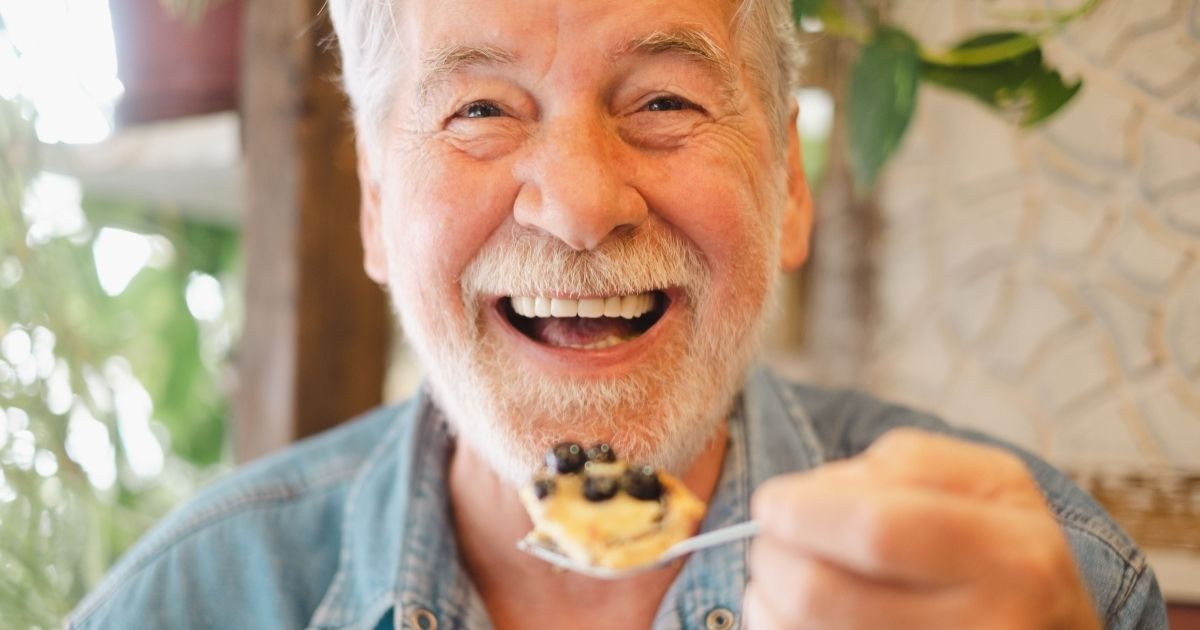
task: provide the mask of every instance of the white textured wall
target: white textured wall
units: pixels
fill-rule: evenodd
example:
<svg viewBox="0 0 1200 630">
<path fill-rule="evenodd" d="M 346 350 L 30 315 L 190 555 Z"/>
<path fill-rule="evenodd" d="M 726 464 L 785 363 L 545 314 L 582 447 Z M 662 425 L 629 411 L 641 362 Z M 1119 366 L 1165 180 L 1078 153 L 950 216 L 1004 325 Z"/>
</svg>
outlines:
<svg viewBox="0 0 1200 630">
<path fill-rule="evenodd" d="M 877 207 L 849 202 L 842 175 L 827 183 L 820 204 L 804 302 L 804 342 L 800 354 L 775 344 L 774 363 L 794 376 L 828 384 L 856 386 L 1022 444 L 1076 477 L 1147 550 L 1168 598 L 1200 603 L 1200 0 L 1105 0 L 1098 10 L 1045 43 L 1046 58 L 1069 77 L 1082 77 L 1086 85 L 1074 101 L 1048 124 L 1024 133 L 966 97 L 923 86 L 912 126 L 884 178 Z M 968 34 L 1014 26 L 1000 17 L 1003 11 L 1077 7 L 1083 0 L 895 0 L 892 16 L 928 46 L 948 45 Z M 846 57 L 836 52 L 815 60 L 839 68 Z"/>
<path fill-rule="evenodd" d="M 1200 603 L 1200 0 L 1106 0 L 1097 11 L 1046 43 L 1047 58 L 1068 77 L 1082 77 L 1086 85 L 1073 103 L 1045 126 L 1023 133 L 965 97 L 923 86 L 914 123 L 885 177 L 877 213 L 847 208 L 835 188 L 818 210 L 817 243 L 809 275 L 804 354 L 776 356 L 785 371 L 820 382 L 855 385 L 1025 445 L 1075 476 L 1147 548 L 1169 598 Z M 949 44 L 969 33 L 1004 28 L 1003 10 L 1075 8 L 1082 0 L 896 0 L 893 16 L 927 45 Z"/>
<path fill-rule="evenodd" d="M 1110 0 L 1047 45 L 1047 58 L 1068 76 L 1082 76 L 1086 85 L 1073 103 L 1043 128 L 1023 134 L 970 100 L 935 89 L 922 90 L 917 117 L 886 179 L 881 206 L 883 225 L 877 254 L 876 323 L 865 382 L 870 388 L 1017 441 L 1078 474 L 1098 470 L 1200 470 L 1200 1 Z M 956 2 L 956 11 L 937 10 L 944 3 L 910 0 L 898 3 L 896 18 L 929 42 L 949 42 L 966 33 L 997 26 L 996 10 L 1045 5 L 1041 2 Z"/>
</svg>

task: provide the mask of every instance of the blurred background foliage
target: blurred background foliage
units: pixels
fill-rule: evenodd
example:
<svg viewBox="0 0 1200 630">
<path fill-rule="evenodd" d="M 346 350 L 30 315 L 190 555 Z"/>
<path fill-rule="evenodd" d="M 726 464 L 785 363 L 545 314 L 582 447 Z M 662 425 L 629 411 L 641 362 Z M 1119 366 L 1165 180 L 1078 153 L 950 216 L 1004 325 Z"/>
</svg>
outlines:
<svg viewBox="0 0 1200 630">
<path fill-rule="evenodd" d="M 228 462 L 226 427 L 231 349 L 235 343 L 240 300 L 238 233 L 233 228 L 196 222 L 176 210 L 88 196 L 77 181 L 39 169 L 35 109 L 19 95 L 5 94 L 0 99 L 0 628 L 56 627 L 78 599 L 94 586 L 112 563 L 142 532 Z"/>
</svg>

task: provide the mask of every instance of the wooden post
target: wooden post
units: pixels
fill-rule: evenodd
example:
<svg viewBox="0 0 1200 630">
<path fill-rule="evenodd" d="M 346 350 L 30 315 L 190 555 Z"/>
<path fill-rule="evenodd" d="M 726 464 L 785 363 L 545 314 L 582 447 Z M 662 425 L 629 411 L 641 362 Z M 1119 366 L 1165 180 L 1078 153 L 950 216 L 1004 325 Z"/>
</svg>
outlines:
<svg viewBox="0 0 1200 630">
<path fill-rule="evenodd" d="M 819 197 L 815 201 L 814 234 L 806 275 L 805 326 L 803 358 L 806 367 L 804 377 L 815 382 L 830 385 L 868 385 L 864 372 L 871 350 L 876 313 L 875 292 L 877 267 L 875 238 L 879 227 L 879 210 L 873 194 L 865 198 L 855 193 L 846 152 L 845 92 L 851 63 L 857 54 L 857 44 L 824 36 L 813 43 L 806 72 L 808 83 L 825 89 L 834 97 L 835 114 L 825 175 Z"/>
<path fill-rule="evenodd" d="M 241 103 L 247 186 L 244 244 L 246 270 L 246 320 L 239 356 L 239 378 L 234 413 L 234 443 L 237 460 L 244 461 L 275 450 L 299 438 L 324 430 L 380 403 L 388 342 L 389 319 L 384 292 L 364 276 L 358 224 L 359 204 L 352 131 L 348 122 L 346 101 L 335 82 L 338 69 L 334 52 L 325 46 L 332 31 L 321 0 L 248 0 L 245 4 Z"/>
</svg>

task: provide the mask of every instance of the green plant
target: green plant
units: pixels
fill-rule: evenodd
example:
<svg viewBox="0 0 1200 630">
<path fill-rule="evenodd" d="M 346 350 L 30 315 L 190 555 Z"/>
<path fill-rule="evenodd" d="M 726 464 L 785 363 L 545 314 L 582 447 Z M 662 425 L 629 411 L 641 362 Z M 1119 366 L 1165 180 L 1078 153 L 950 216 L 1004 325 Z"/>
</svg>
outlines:
<svg viewBox="0 0 1200 630">
<path fill-rule="evenodd" d="M 233 328 L 227 317 L 197 318 L 188 307 L 187 293 L 201 277 L 229 279 L 237 263 L 237 235 L 232 229 L 190 222 L 174 212 L 78 196 L 77 184 L 39 170 L 32 112 L 18 101 L 0 99 L 0 628 L 53 627 L 96 583 L 119 554 L 225 461 L 225 395 L 220 383 Z M 99 263 L 105 241 L 118 235 L 145 246 L 152 256 L 120 292 L 106 291 Z M 236 287 L 227 284 L 229 299 L 236 299 Z"/>
<path fill-rule="evenodd" d="M 1029 12 L 1002 16 L 1040 25 L 1034 32 L 1005 31 L 976 33 L 946 50 L 930 50 L 898 26 L 887 23 L 882 4 L 858 0 L 852 6 L 838 0 L 793 0 L 793 12 L 797 21 L 819 20 L 826 32 L 858 42 L 863 49 L 852 69 L 846 97 L 849 159 L 857 190 L 862 193 L 873 187 L 884 165 L 897 149 L 916 108 L 919 85 L 924 82 L 967 95 L 1022 127 L 1035 126 L 1061 110 L 1080 89 L 1081 81 L 1067 82 L 1058 72 L 1045 65 L 1040 42 L 1070 22 L 1094 10 L 1101 0 L 1087 0 L 1075 10 L 1058 13 Z"/>
<path fill-rule="evenodd" d="M 199 223 L 178 210 L 85 195 L 76 181 L 42 171 L 34 122 L 38 113 L 19 94 L 0 97 L 0 628 L 47 628 L 59 626 L 64 615 L 97 583 L 119 555 L 163 515 L 224 467 L 229 458 L 225 436 L 230 350 L 235 342 L 240 301 L 238 232 L 230 227 Z M 173 0 L 178 16 L 197 19 L 206 0 Z M 1 54 L 20 57 L 0 19 Z"/>
</svg>

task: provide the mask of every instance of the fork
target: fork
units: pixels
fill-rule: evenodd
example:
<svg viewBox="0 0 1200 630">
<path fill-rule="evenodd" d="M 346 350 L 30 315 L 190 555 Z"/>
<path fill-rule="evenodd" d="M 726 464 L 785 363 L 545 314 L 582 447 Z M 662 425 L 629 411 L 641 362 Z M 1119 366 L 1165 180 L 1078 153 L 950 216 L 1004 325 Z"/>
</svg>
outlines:
<svg viewBox="0 0 1200 630">
<path fill-rule="evenodd" d="M 685 539 L 666 549 L 658 558 L 641 565 L 617 569 L 586 564 L 570 558 L 548 544 L 522 539 L 516 544 L 519 549 L 560 568 L 594 578 L 611 580 L 622 579 L 661 567 L 679 558 L 700 550 L 755 536 L 760 532 L 759 524 L 754 521 L 748 521 L 739 524 L 711 531 Z"/>
</svg>

